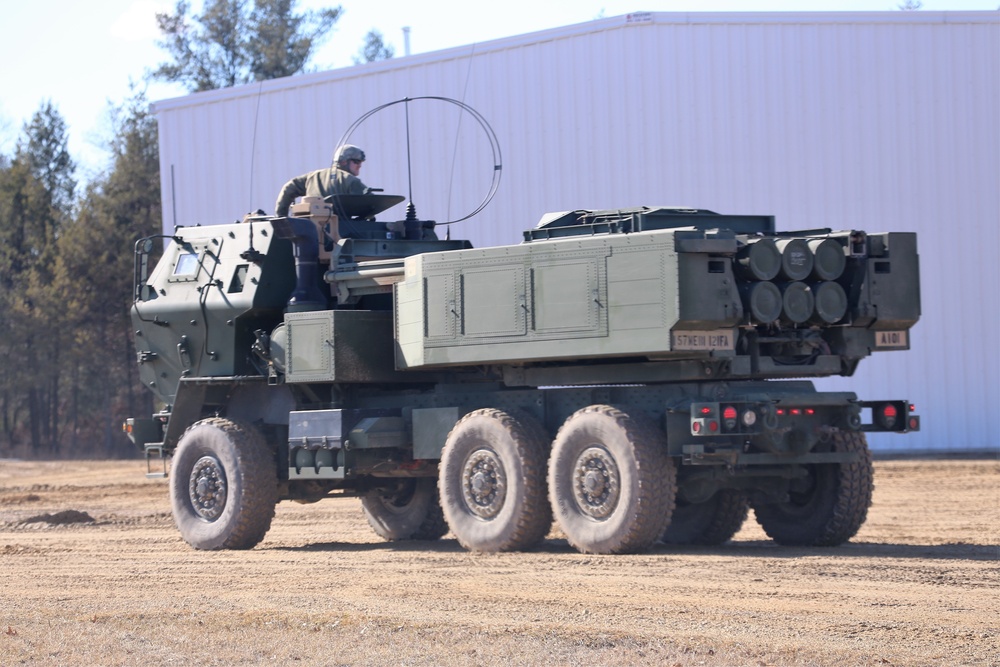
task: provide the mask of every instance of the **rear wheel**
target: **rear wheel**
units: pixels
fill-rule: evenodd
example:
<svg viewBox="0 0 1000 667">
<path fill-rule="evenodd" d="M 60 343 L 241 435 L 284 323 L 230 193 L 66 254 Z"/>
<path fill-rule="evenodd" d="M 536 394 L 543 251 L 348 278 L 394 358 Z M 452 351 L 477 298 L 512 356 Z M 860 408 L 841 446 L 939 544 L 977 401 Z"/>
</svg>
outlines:
<svg viewBox="0 0 1000 667">
<path fill-rule="evenodd" d="M 373 489 L 361 497 L 363 511 L 369 524 L 378 535 L 389 541 L 406 540 L 435 540 L 440 538 L 448 531 L 439 501 L 435 480 L 428 478 L 402 480 L 390 487 Z"/>
<path fill-rule="evenodd" d="M 175 522 L 184 540 L 194 548 L 207 550 L 228 549 L 250 549 L 261 541 L 270 527 L 278 497 L 277 476 L 274 454 L 256 430 L 228 419 L 210 418 L 194 423 L 181 437 L 171 465 L 170 494 Z"/>
<path fill-rule="evenodd" d="M 709 500 L 699 503 L 691 503 L 678 499 L 672 515 L 671 521 L 661 539 L 663 543 L 676 544 L 718 545 L 727 541 L 740 530 L 748 514 L 749 504 L 744 495 L 738 491 L 731 489 L 722 489 L 714 494 Z"/>
<path fill-rule="evenodd" d="M 805 478 L 794 480 L 787 498 L 780 503 L 754 502 L 753 507 L 757 520 L 769 537 L 780 544 L 792 546 L 835 546 L 847 541 L 855 535 L 865 521 L 873 490 L 873 470 L 870 452 L 863 433 L 838 431 L 833 437 L 832 451 L 855 453 L 856 459 L 849 463 L 809 465 Z"/>
<path fill-rule="evenodd" d="M 550 499 L 558 523 L 571 545 L 581 552 L 606 554 L 635 552 L 647 549 L 662 535 L 671 515 L 676 491 L 676 469 L 666 453 L 665 437 L 645 415 L 628 415 L 611 406 L 595 405 L 576 412 L 561 427 L 553 445 L 548 474 Z"/>
<path fill-rule="evenodd" d="M 461 419 L 451 431 L 444 446 L 440 467 L 439 487 L 442 506 L 448 525 L 462 546 L 473 551 L 495 552 L 527 549 L 542 541 L 551 526 L 551 512 L 546 500 L 545 467 L 548 437 L 543 428 L 530 416 L 493 409 L 482 409 L 470 413 Z"/>
</svg>

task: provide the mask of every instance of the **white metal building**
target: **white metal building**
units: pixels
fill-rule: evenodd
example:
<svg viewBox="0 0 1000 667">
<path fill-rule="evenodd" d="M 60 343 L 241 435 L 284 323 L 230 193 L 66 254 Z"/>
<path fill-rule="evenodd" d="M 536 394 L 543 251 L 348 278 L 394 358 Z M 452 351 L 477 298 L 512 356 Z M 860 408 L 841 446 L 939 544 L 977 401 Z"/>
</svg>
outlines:
<svg viewBox="0 0 1000 667">
<path fill-rule="evenodd" d="M 335 145 L 355 119 L 373 108 L 404 97 L 443 96 L 461 100 L 483 114 L 497 134 L 502 150 L 502 181 L 496 198 L 480 216 L 452 227 L 452 234 L 480 246 L 512 243 L 546 211 L 678 204 L 730 213 L 774 214 L 780 229 L 823 228 L 919 232 L 923 318 L 912 333 L 911 352 L 877 354 L 863 362 L 857 376 L 819 381 L 820 389 L 854 390 L 863 398 L 909 397 L 924 418 L 921 433 L 871 438 L 875 450 L 997 450 L 1000 443 L 1000 354 L 997 345 L 1000 233 L 1000 12 L 894 12 L 878 13 L 638 13 L 485 43 L 157 102 L 165 226 L 229 222 L 258 207 L 271 213 L 279 187 L 290 177 L 330 164 Z M 485 196 L 495 166 L 485 134 L 469 115 L 448 104 L 415 101 L 374 114 L 349 138 L 368 152 L 361 179 L 390 193 L 408 194 L 405 108 L 409 110 L 412 197 L 422 218 L 451 221 L 473 210 Z M 381 219 L 404 216 L 397 208 Z"/>
</svg>

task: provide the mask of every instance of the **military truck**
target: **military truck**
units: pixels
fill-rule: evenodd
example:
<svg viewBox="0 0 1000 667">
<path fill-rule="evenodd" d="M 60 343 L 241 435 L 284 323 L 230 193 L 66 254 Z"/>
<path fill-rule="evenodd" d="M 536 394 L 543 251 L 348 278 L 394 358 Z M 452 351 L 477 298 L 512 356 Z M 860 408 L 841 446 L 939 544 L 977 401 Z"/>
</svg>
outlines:
<svg viewBox="0 0 1000 667">
<path fill-rule="evenodd" d="M 907 350 L 920 308 L 916 236 L 912 233 L 817 229 L 778 233 L 773 216 L 718 214 L 707 210 L 653 207 L 549 213 L 515 245 L 474 249 L 467 241 L 439 239 L 434 225 L 409 210 L 404 221 L 376 220 L 403 197 L 370 194 L 306 200 L 282 218 L 253 214 L 234 224 L 177 228 L 152 272 L 148 270 L 154 239 L 137 242 L 134 323 L 140 376 L 163 407 L 156 414 L 126 421 L 126 431 L 146 455 L 149 474 L 168 477 L 174 519 L 183 538 L 196 549 L 247 549 L 266 537 L 278 501 L 315 502 L 328 497 L 358 496 L 372 529 L 387 540 L 438 539 L 450 531 L 465 548 L 477 551 L 527 550 L 541 543 L 555 522 L 570 544 L 581 552 L 605 554 L 642 551 L 657 542 L 721 544 L 737 533 L 751 508 L 765 533 L 782 545 L 838 545 L 854 536 L 866 518 L 874 484 L 866 433 L 918 431 L 920 419 L 906 399 L 861 400 L 852 392 L 817 392 L 810 378 L 851 374 L 873 352 Z"/>
</svg>

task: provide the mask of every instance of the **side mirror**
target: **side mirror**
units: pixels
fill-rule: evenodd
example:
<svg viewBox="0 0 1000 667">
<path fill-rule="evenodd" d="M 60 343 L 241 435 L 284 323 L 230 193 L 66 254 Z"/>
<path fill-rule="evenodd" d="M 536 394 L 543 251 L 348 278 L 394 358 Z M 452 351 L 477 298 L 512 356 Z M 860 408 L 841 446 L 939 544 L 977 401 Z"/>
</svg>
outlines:
<svg viewBox="0 0 1000 667">
<path fill-rule="evenodd" d="M 155 289 L 151 286 L 147 284 L 144 284 L 139 287 L 138 292 L 138 300 L 145 301 L 150 301 L 156 298 L 156 294 Z"/>
<path fill-rule="evenodd" d="M 153 238 L 145 238 L 137 241 L 135 245 L 134 264 L 134 301 L 148 301 L 155 297 L 155 290 L 147 284 L 149 268 L 149 259 L 154 247 Z"/>
</svg>

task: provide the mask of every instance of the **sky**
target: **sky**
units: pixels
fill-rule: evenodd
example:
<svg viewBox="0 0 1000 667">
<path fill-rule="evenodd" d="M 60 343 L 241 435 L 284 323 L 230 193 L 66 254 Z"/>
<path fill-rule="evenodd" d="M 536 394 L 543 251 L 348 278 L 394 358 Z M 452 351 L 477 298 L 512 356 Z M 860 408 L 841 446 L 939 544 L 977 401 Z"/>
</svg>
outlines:
<svg viewBox="0 0 1000 667">
<path fill-rule="evenodd" d="M 174 0 L 102 0 L 98 2 L 62 0 L 34 3 L 1 0 L 0 43 L 0 154 L 11 155 L 24 125 L 46 100 L 51 100 L 68 124 L 70 150 L 78 166 L 78 180 L 86 183 L 107 167 L 106 145 L 111 135 L 108 109 L 129 97 L 131 84 L 145 90 L 150 102 L 184 95 L 187 91 L 175 84 L 149 83 L 146 74 L 167 58 L 159 47 L 155 13 L 174 11 Z M 418 54 L 640 11 L 660 12 L 845 11 L 897 11 L 904 0 L 570 0 L 553 1 L 523 0 L 483 3 L 472 0 L 342 0 L 338 3 L 319 0 L 299 0 L 297 8 L 303 10 L 339 5 L 345 10 L 330 36 L 316 52 L 312 62 L 317 71 L 352 66 L 368 30 L 378 29 L 399 57 L 404 55 L 403 27 L 410 27 L 410 53 Z M 1000 0 L 923 0 L 921 11 L 999 10 Z M 191 0 L 196 11 L 201 7 L 201 0 Z"/>
</svg>

